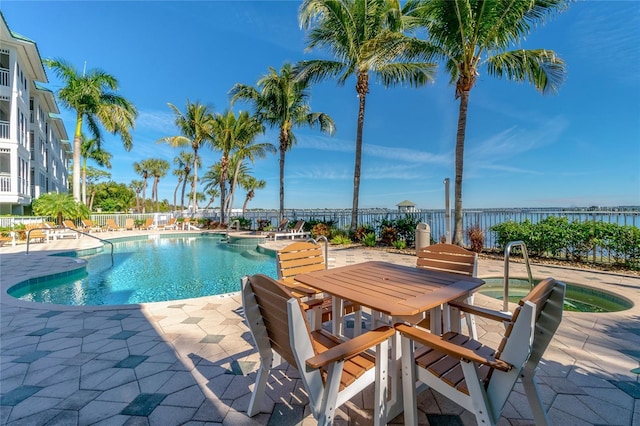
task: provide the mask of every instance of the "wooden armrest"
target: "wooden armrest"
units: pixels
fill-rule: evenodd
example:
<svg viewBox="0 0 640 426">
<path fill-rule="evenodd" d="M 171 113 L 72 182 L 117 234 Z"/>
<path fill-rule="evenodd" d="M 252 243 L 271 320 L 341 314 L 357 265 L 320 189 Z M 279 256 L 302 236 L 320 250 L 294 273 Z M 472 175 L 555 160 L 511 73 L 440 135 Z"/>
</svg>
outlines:
<svg viewBox="0 0 640 426">
<path fill-rule="evenodd" d="M 331 363 L 341 360 L 349 359 L 382 342 L 395 334 L 394 328 L 387 326 L 383 326 L 376 329 L 360 335 L 344 342 L 306 360 L 307 368 L 316 369 L 324 367 Z"/>
<path fill-rule="evenodd" d="M 509 371 L 514 366 L 501 360 L 498 360 L 493 357 L 485 357 L 467 348 L 463 347 L 442 339 L 441 337 L 420 329 L 399 323 L 395 325 L 396 330 L 400 332 L 403 336 L 410 338 L 415 341 L 459 360 L 481 364 L 503 371 Z"/>
<path fill-rule="evenodd" d="M 287 288 L 301 297 L 312 297 L 319 293 L 317 290 L 308 287 L 303 285 L 296 282 L 289 282 L 281 280 L 278 280 L 278 282 Z"/>
<path fill-rule="evenodd" d="M 513 318 L 510 314 L 481 307 L 464 303 L 460 301 L 451 301 L 447 303 L 451 307 L 456 307 L 461 311 L 480 316 L 489 319 L 496 321 L 509 321 Z"/>
<path fill-rule="evenodd" d="M 323 304 L 323 300 L 321 299 L 311 299 L 303 302 L 302 301 L 300 302 L 303 309 L 305 311 L 312 309 L 319 306 L 321 307 Z"/>
</svg>

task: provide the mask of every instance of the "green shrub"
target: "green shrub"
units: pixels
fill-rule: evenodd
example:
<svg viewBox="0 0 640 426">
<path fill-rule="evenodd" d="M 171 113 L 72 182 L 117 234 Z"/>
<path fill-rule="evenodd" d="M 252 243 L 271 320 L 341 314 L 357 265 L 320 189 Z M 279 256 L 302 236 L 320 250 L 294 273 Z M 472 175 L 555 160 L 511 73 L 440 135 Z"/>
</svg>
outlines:
<svg viewBox="0 0 640 426">
<path fill-rule="evenodd" d="M 362 225 L 357 228 L 352 237 L 354 241 L 359 242 L 363 241 L 363 240 L 366 236 L 372 232 L 374 232 L 374 228 L 370 225 Z"/>
<path fill-rule="evenodd" d="M 391 246 L 393 242 L 399 239 L 399 237 L 397 229 L 393 227 L 385 227 L 381 229 L 380 234 L 380 239 L 383 245 Z"/>
<path fill-rule="evenodd" d="M 347 245 L 352 243 L 351 239 L 347 238 L 349 237 L 345 235 L 336 235 L 336 236 L 332 238 L 330 242 L 333 244 L 338 245 Z"/>
<path fill-rule="evenodd" d="M 407 244 L 405 240 L 400 239 L 392 242 L 393 247 L 399 250 L 402 250 L 406 248 L 407 246 Z"/>
<path fill-rule="evenodd" d="M 362 239 L 362 243 L 364 246 L 371 247 L 375 247 L 376 245 L 376 236 L 374 232 L 372 232 L 368 234 Z"/>
</svg>

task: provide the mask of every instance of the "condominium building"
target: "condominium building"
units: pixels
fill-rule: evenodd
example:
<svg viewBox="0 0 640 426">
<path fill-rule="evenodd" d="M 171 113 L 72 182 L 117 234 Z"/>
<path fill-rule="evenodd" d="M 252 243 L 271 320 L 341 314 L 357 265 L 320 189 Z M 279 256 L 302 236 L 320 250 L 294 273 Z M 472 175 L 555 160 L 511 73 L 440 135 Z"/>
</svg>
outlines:
<svg viewBox="0 0 640 426">
<path fill-rule="evenodd" d="M 11 31 L 4 17 L 0 12 L 0 214 L 30 214 L 31 201 L 46 192 L 69 192 L 68 172 L 70 159 L 72 158 L 71 147 L 53 92 L 42 85 L 49 82 L 36 43 L 30 39 Z"/>
</svg>

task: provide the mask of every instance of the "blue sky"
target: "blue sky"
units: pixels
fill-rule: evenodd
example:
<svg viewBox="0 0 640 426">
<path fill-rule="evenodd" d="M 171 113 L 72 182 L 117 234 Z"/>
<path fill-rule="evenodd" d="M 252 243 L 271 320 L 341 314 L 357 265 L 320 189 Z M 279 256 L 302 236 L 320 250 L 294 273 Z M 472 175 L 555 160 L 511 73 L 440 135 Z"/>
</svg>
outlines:
<svg viewBox="0 0 640 426">
<path fill-rule="evenodd" d="M 640 1 L 592 1 L 576 3 L 529 35 L 521 47 L 552 49 L 567 62 L 567 79 L 557 95 L 542 95 L 529 85 L 494 79 L 481 70 L 476 87 L 471 91 L 465 152 L 463 208 L 551 207 L 640 205 Z M 322 52 L 305 52 L 305 35 L 297 23 L 298 2 L 288 1 L 82 1 L 50 1 L 0 0 L 0 7 L 11 30 L 35 40 L 42 58 L 63 58 L 80 69 L 100 68 L 118 78 L 122 95 L 131 100 L 139 110 L 131 152 L 125 152 L 118 137 L 105 136 L 105 148 L 113 154 L 112 179 L 127 183 L 137 178 L 131 164 L 147 158 L 163 158 L 171 163 L 180 150 L 155 143 L 161 137 L 177 134 L 167 101 L 183 110 L 187 99 L 211 105 L 217 113 L 229 108 L 228 90 L 236 83 L 254 84 L 272 66 L 279 69 L 284 62 L 321 57 Z M 434 84 L 421 88 L 386 88 L 372 83 L 366 107 L 360 207 L 393 207 L 407 198 L 421 208 L 444 208 L 444 177 L 454 178 L 454 152 L 458 107 L 448 76 L 440 71 Z M 355 136 L 358 104 L 353 79 L 340 87 L 332 80 L 312 87 L 311 108 L 331 115 L 338 130 L 333 137 L 308 129 L 297 129 L 298 144 L 287 154 L 285 204 L 287 208 L 350 208 L 352 203 Z M 251 165 L 254 176 L 267 181 L 267 188 L 258 191 L 248 208 L 278 208 L 278 155 L 272 155 Z M 176 178 L 170 174 L 159 183 L 160 197 L 172 201 Z M 201 149 L 204 168 L 219 160 L 219 154 L 210 148 Z M 61 111 L 71 139 L 73 130 L 74 113 Z M 277 132 L 270 131 L 259 139 L 277 144 Z M 55 91 L 61 86 L 50 70 L 48 87 Z M 236 207 L 242 207 L 243 193 L 236 196 Z M 248 106 L 237 104 L 236 111 Z"/>
</svg>

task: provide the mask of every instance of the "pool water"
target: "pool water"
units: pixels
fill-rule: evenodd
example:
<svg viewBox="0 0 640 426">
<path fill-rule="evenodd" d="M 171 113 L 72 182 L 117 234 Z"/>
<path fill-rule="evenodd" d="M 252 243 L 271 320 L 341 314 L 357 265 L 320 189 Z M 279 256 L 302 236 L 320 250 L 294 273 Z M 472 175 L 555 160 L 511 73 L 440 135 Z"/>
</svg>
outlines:
<svg viewBox="0 0 640 426">
<path fill-rule="evenodd" d="M 633 303 L 627 299 L 608 292 L 589 287 L 582 286 L 575 284 L 566 283 L 566 291 L 565 296 L 564 311 L 585 312 L 597 313 L 622 311 L 633 307 Z M 530 286 L 527 279 L 515 278 L 509 278 L 509 301 L 515 303 L 528 294 L 530 290 Z M 483 278 L 486 284 L 481 287 L 479 293 L 501 300 L 504 298 L 503 282 L 504 278 Z M 534 280 L 534 285 L 540 281 Z"/>
<path fill-rule="evenodd" d="M 9 294 L 22 300 L 69 305 L 117 305 L 176 300 L 240 291 L 240 277 L 260 273 L 276 277 L 275 259 L 271 256 L 257 253 L 255 240 L 249 240 L 244 246 L 237 243 L 230 247 L 218 236 L 198 236 L 180 238 L 155 238 L 114 243 L 113 267 L 109 250 L 105 245 L 105 251 L 99 254 L 83 257 L 87 262 L 86 272 L 82 270 L 62 278 L 19 284 L 9 289 Z"/>
</svg>

